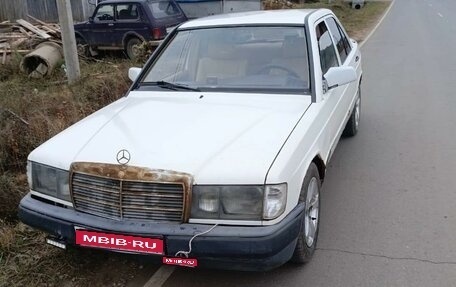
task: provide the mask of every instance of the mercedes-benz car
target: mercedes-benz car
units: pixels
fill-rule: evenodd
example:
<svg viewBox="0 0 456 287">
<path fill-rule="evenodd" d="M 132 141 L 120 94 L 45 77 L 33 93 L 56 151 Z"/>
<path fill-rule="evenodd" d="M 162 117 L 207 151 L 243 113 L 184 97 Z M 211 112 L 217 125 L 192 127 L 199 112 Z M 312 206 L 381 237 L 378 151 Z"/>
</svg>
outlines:
<svg viewBox="0 0 456 287">
<path fill-rule="evenodd" d="M 164 264 L 250 270 L 269 270 L 289 261 L 304 263 L 311 259 L 317 244 L 320 216 L 320 192 L 329 161 L 341 136 L 354 136 L 359 130 L 362 74 L 360 50 L 357 43 L 350 39 L 336 16 L 329 9 L 306 10 L 262 11 L 214 16 L 189 21 L 174 29 L 142 68 L 131 68 L 128 74 L 133 83 L 125 96 L 73 125 L 34 150 L 28 157 L 28 176 L 31 192 L 21 200 L 19 214 L 22 221 L 49 233 L 48 243 L 63 248 L 71 245 L 161 256 Z"/>
</svg>

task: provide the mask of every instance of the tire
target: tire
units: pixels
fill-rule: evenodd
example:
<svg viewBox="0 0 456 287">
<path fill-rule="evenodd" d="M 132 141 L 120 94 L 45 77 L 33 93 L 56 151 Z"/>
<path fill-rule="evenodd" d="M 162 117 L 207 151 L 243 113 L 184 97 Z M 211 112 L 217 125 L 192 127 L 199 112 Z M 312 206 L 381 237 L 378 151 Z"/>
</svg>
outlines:
<svg viewBox="0 0 456 287">
<path fill-rule="evenodd" d="M 317 166 L 313 162 L 309 167 L 304 179 L 300 194 L 299 202 L 305 204 L 305 208 L 302 223 L 294 253 L 290 261 L 296 263 L 302 264 L 310 261 L 314 253 L 316 247 L 318 236 L 320 216 L 319 215 L 321 182 Z"/>
<path fill-rule="evenodd" d="M 346 137 L 351 137 L 355 136 L 358 132 L 359 128 L 359 124 L 361 112 L 361 86 L 359 86 L 357 96 L 357 98 L 355 102 L 355 105 L 348 121 L 343 132 L 343 136 Z"/>
<path fill-rule="evenodd" d="M 142 44 L 142 41 L 138 38 L 131 38 L 127 41 L 126 46 L 126 52 L 129 59 L 133 60 L 137 58 L 138 56 L 138 52 L 137 47 Z"/>
<path fill-rule="evenodd" d="M 85 40 L 81 37 L 80 36 L 76 36 L 76 38 L 77 50 L 78 54 L 88 57 L 92 56 L 91 55 L 89 48 L 89 46 Z"/>
</svg>

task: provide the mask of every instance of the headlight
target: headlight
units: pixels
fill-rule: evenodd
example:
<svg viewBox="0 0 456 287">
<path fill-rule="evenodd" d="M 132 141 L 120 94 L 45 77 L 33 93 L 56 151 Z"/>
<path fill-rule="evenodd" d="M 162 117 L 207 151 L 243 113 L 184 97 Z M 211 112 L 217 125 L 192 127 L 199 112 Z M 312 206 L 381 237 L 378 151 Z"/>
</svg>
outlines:
<svg viewBox="0 0 456 287">
<path fill-rule="evenodd" d="M 32 162 L 29 162 L 27 172 L 29 177 L 30 177 L 29 181 L 32 190 L 64 200 L 70 201 L 69 182 L 69 172 L 67 171 L 44 165 Z"/>
<path fill-rule="evenodd" d="M 209 219 L 253 220 L 272 219 L 277 217 L 284 212 L 286 201 L 286 184 L 275 185 L 257 186 L 252 185 L 240 186 L 207 186 L 197 185 L 193 187 L 191 215 L 192 218 Z"/>
</svg>

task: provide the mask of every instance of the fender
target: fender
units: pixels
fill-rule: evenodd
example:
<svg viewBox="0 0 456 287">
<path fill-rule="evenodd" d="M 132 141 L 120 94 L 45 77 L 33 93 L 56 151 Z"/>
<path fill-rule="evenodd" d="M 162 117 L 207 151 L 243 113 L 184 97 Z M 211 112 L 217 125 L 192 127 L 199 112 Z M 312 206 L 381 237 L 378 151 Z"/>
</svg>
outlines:
<svg viewBox="0 0 456 287">
<path fill-rule="evenodd" d="M 122 42 L 124 47 L 125 47 L 127 43 L 126 40 L 129 38 L 135 37 L 140 39 L 140 40 L 144 42 L 145 40 L 146 42 L 145 38 L 136 32 L 132 31 L 130 31 L 126 33 L 125 34 L 123 37 Z"/>
<path fill-rule="evenodd" d="M 85 36 L 79 31 L 75 31 L 75 36 L 78 37 L 82 38 L 87 44 L 88 42 Z"/>
</svg>

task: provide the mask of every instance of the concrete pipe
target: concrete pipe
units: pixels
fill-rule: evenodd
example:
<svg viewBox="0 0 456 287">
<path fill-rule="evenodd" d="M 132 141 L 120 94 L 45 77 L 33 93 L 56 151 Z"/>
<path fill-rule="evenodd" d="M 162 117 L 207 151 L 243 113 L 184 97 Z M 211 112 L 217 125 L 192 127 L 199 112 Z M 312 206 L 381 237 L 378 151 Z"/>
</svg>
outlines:
<svg viewBox="0 0 456 287">
<path fill-rule="evenodd" d="M 21 71 L 27 74 L 31 77 L 36 78 L 40 78 L 45 77 L 51 75 L 53 70 L 55 67 L 63 57 L 63 51 L 61 46 L 55 43 L 51 42 L 43 42 L 36 47 L 35 50 L 26 55 L 21 61 L 20 66 Z"/>
</svg>

